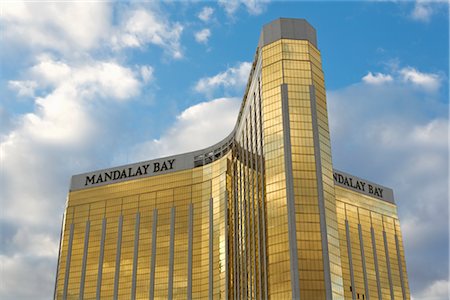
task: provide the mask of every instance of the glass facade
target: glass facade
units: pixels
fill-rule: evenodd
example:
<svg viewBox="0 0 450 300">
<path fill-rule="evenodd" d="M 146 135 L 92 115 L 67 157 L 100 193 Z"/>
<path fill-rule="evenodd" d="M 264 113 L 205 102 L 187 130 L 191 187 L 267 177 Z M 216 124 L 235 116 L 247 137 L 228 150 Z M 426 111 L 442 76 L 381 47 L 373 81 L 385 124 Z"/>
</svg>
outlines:
<svg viewBox="0 0 450 300">
<path fill-rule="evenodd" d="M 326 98 L 320 53 L 317 48 L 315 31 L 306 21 L 298 19 L 280 19 L 264 26 L 236 125 L 232 133 L 220 143 L 203 150 L 167 158 L 73 176 L 64 218 L 54 298 L 61 299 L 368 299 L 408 299 L 409 293 L 401 234 L 395 204 L 386 201 L 381 197 L 370 196 L 355 191 L 342 186 L 343 179 L 334 173 L 332 164 Z"/>
<path fill-rule="evenodd" d="M 358 193 L 348 189 L 336 186 L 335 190 L 336 194 L 337 215 L 339 231 L 345 299 L 410 299 L 402 239 L 396 206 L 391 203 Z"/>
</svg>

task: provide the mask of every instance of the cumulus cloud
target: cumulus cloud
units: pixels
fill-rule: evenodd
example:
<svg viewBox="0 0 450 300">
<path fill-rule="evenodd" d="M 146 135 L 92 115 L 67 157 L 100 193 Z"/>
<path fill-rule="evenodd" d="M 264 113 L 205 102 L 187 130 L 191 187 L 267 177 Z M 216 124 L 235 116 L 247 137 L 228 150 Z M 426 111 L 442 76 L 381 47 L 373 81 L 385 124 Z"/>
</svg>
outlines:
<svg viewBox="0 0 450 300">
<path fill-rule="evenodd" d="M 126 100 L 135 95 L 139 88 L 139 82 L 135 77 L 133 71 L 128 68 L 122 66 L 113 61 L 95 61 L 79 66 L 70 66 L 66 63 L 60 60 L 56 60 L 48 56 L 41 56 L 39 63 L 32 67 L 30 72 L 36 81 L 39 81 L 41 86 L 46 86 L 62 88 L 82 87 L 83 91 L 83 96 L 94 95 L 101 97 L 107 97 L 117 100 Z"/>
<path fill-rule="evenodd" d="M 140 160 L 165 156 L 197 150 L 210 146 L 220 141 L 228 135 L 232 130 L 236 122 L 240 103 L 240 98 L 220 98 L 207 102 L 203 102 L 189 107 L 178 115 L 174 124 L 158 139 L 139 144 L 133 149 L 133 156 L 135 160 Z"/>
<path fill-rule="evenodd" d="M 28 2 L 10 2 L 2 6 L 2 14 L 0 18 L 0 23 L 4 29 L 2 35 L 3 40 L 12 45 L 18 45 L 34 51 L 50 50 L 69 55 L 83 55 L 87 51 L 98 48 L 108 49 L 112 48 L 118 50 L 125 48 L 140 48 L 150 44 L 160 47 L 173 58 L 179 58 L 183 57 L 180 41 L 183 27 L 179 22 L 171 23 L 155 6 L 138 7 L 132 6 L 117 11 L 118 18 L 113 18 L 113 8 L 108 2 L 72 2 L 56 3 L 50 2 L 45 4 Z"/>
<path fill-rule="evenodd" d="M 268 1 L 262 0 L 247 0 L 249 1 L 241 0 L 219 0 L 219 5 L 223 7 L 225 11 L 228 15 L 234 15 L 237 10 L 242 6 L 244 6 L 244 7 L 249 14 L 254 15 L 258 15 L 265 11 L 267 4 Z"/>
<path fill-rule="evenodd" d="M 416 0 L 414 4 L 414 8 L 412 10 L 409 15 L 411 19 L 416 20 L 414 21 L 422 22 L 426 23 L 431 21 L 432 17 L 440 12 L 444 12 L 448 10 L 448 0 Z"/>
<path fill-rule="evenodd" d="M 365 83 L 372 84 L 382 84 L 387 82 L 391 82 L 393 79 L 391 75 L 384 74 L 380 73 L 376 73 L 368 72 L 369 73 L 362 78 L 362 79 Z"/>
<path fill-rule="evenodd" d="M 429 146 L 433 148 L 438 147 L 445 150 L 447 146 L 447 140 L 448 136 L 447 127 L 447 122 L 443 119 L 434 119 L 424 126 L 419 127 L 415 127 L 411 133 L 412 138 L 412 142 L 423 145 L 424 147 Z"/>
<path fill-rule="evenodd" d="M 79 66 L 71 66 L 60 61 L 46 59 L 31 68 L 36 80 L 40 80 L 44 84 L 50 85 L 50 92 L 44 96 L 35 98 L 35 111 L 22 116 L 18 127 L 9 132 L 1 145 L 2 149 L 2 175 L 9 183 L 5 191 L 8 197 L 18 197 L 12 201 L 5 201 L 2 206 L 3 216 L 9 219 L 18 219 L 25 218 L 24 222 L 41 221 L 45 213 L 47 201 L 40 202 L 38 199 L 43 187 L 51 189 L 50 183 L 38 174 L 45 174 L 47 170 L 44 164 L 53 165 L 52 159 L 62 158 L 71 147 L 79 147 L 92 141 L 96 134 L 96 129 L 102 127 L 94 116 L 97 102 L 126 101 L 138 94 L 141 85 L 136 76 L 131 70 L 113 62 L 96 62 L 92 64 Z M 55 157 L 47 154 L 59 148 L 62 152 Z M 23 182 L 29 182 L 26 191 L 21 188 Z M 57 78 L 52 72 L 56 71 L 61 76 Z"/>
<path fill-rule="evenodd" d="M 409 82 L 417 86 L 419 86 L 431 91 L 435 91 L 440 88 L 441 79 L 438 74 L 427 73 L 423 73 L 411 67 L 407 67 L 400 70 L 400 73 L 404 81 Z"/>
<path fill-rule="evenodd" d="M 211 18 L 214 12 L 214 9 L 211 7 L 206 6 L 202 8 L 202 9 L 197 16 L 198 16 L 199 19 L 205 22 L 208 22 Z"/>
<path fill-rule="evenodd" d="M 428 287 L 419 295 L 411 298 L 413 299 L 411 300 L 418 300 L 422 299 L 431 300 L 436 300 L 449 299 L 449 290 L 450 284 L 449 280 L 438 280 L 434 282 Z"/>
<path fill-rule="evenodd" d="M 226 92 L 232 90 L 230 91 L 235 91 L 241 89 L 246 85 L 251 68 L 252 64 L 249 62 L 243 62 L 237 64 L 233 67 L 228 68 L 227 70 L 211 77 L 202 78 L 196 83 L 195 88 L 196 91 L 207 95 L 211 95 L 221 89 Z"/>
<path fill-rule="evenodd" d="M 180 43 L 180 38 L 184 27 L 178 22 L 172 23 L 165 19 L 157 11 L 141 8 L 130 11 L 126 11 L 121 17 L 121 20 L 116 28 L 116 32 L 112 35 L 111 40 L 114 48 L 119 49 L 127 47 L 136 48 L 142 47 L 147 44 L 153 44 L 161 47 L 174 58 L 180 58 L 183 56 Z"/>
<path fill-rule="evenodd" d="M 398 84 L 405 84 L 411 87 L 418 88 L 424 90 L 428 92 L 435 92 L 439 90 L 441 83 L 443 79 L 441 75 L 436 73 L 428 73 L 422 72 L 412 67 L 408 66 L 400 69 L 397 66 L 393 68 L 392 74 L 374 73 L 370 72 L 362 78 L 363 82 L 370 85 L 381 85 L 395 81 Z"/>
<path fill-rule="evenodd" d="M 144 65 L 145 66 L 141 66 L 140 69 L 141 76 L 144 83 L 147 83 L 153 80 L 154 77 L 153 72 L 154 74 L 154 70 L 152 66 Z"/>
<path fill-rule="evenodd" d="M 328 102 L 334 166 L 354 174 L 393 188 L 401 221 L 410 286 L 415 299 L 430 299 L 426 295 L 439 295 L 434 299 L 448 299 L 441 288 L 443 280 L 447 281 L 448 275 L 449 227 L 448 214 L 448 124 L 447 106 L 440 99 L 439 90 L 426 89 L 413 80 L 403 80 L 403 72 L 392 75 L 394 84 L 368 84 L 366 81 L 338 90 L 328 92 Z"/>
<path fill-rule="evenodd" d="M 36 87 L 37 89 L 37 84 L 35 81 L 29 80 L 20 81 L 18 80 L 12 80 L 8 81 L 8 87 L 11 89 L 16 91 L 19 96 L 24 97 L 33 97 L 35 92 Z"/>
<path fill-rule="evenodd" d="M 211 34 L 210 30 L 206 28 L 195 33 L 195 40 L 200 43 L 206 44 L 207 43 L 209 38 Z"/>
<path fill-rule="evenodd" d="M 440 0 L 416 0 L 415 3 L 414 7 L 410 15 L 410 17 L 414 20 L 422 22 L 429 22 L 431 19 L 432 15 L 436 12 L 435 9 L 436 9 L 435 4 L 439 2 L 444 2 L 445 0 L 444 1 Z"/>
<path fill-rule="evenodd" d="M 14 126 L 14 122 L 13 118 L 8 110 L 4 108 L 0 102 L 0 142 L 2 142 L 5 137 L 9 132 L 12 127 Z"/>
<path fill-rule="evenodd" d="M 53 297 L 53 290 L 55 281 L 56 263 L 55 257 L 43 257 L 35 255 L 30 255 L 18 254 L 11 256 L 0 255 L 0 259 L 2 283 L 0 286 L 0 294 L 3 299 L 14 299 L 18 300 L 33 299 L 48 299 Z M 22 287 L 25 281 L 27 285 L 27 288 Z"/>
<path fill-rule="evenodd" d="M 5 43 L 19 44 L 23 47 L 38 49 L 50 49 L 67 53 L 94 48 L 98 46 L 100 41 L 108 31 L 109 25 L 111 18 L 111 10 L 109 5 L 105 2 L 70 2 L 60 3 L 56 2 L 43 4 L 39 3 L 9 2 L 6 4 L 2 5 L 2 13 L 0 17 L 0 23 L 5 30 L 2 30 L 2 38 Z"/>
<path fill-rule="evenodd" d="M 411 12 L 411 16 L 414 20 L 423 21 L 429 21 L 433 12 L 433 11 L 429 3 L 422 1 L 416 1 L 413 11 Z"/>
<path fill-rule="evenodd" d="M 42 54 L 37 57 L 38 63 L 31 67 L 29 71 L 33 77 L 38 78 L 40 85 L 51 86 L 55 86 L 59 83 L 63 82 L 69 78 L 72 70 L 68 65 L 61 60 L 55 60 L 55 58 L 50 55 L 46 54 Z"/>
</svg>

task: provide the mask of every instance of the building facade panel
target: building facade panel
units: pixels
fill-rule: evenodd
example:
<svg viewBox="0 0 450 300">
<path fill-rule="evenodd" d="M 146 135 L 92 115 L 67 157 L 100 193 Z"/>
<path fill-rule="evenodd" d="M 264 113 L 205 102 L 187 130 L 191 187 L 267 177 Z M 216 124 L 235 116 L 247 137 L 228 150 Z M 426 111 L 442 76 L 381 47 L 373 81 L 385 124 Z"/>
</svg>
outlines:
<svg viewBox="0 0 450 300">
<path fill-rule="evenodd" d="M 407 287 L 407 279 L 403 275 L 406 270 L 401 266 L 404 255 L 400 243 L 395 243 L 396 237 L 395 224 L 399 224 L 396 207 L 390 199 L 382 200 L 376 197 L 371 197 L 354 191 L 347 187 L 336 186 L 336 200 L 338 208 L 338 216 L 340 240 L 351 240 L 351 261 L 347 252 L 343 251 L 345 246 L 341 245 L 341 255 L 343 263 L 343 275 L 345 298 L 351 298 L 353 291 L 361 299 L 410 299 L 409 289 Z M 352 282 L 349 270 L 353 266 L 354 278 Z M 344 223 L 349 223 L 350 232 L 345 231 Z M 364 258 L 360 254 L 364 252 Z"/>
</svg>

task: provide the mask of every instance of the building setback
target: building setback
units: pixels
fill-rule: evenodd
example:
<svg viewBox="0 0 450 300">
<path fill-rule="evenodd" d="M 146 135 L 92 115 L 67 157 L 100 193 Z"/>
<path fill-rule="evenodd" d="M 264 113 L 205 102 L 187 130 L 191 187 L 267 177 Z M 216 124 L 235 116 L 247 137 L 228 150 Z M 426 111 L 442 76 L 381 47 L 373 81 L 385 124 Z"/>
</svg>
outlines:
<svg viewBox="0 0 450 300">
<path fill-rule="evenodd" d="M 253 64 L 235 128 L 229 136 L 215 145 L 199 151 L 73 176 L 63 223 L 55 291 L 55 299 L 410 299 L 401 232 L 392 190 L 382 186 L 334 169 L 332 164 L 326 98 L 320 53 L 318 49 L 315 29 L 303 19 L 282 19 L 266 24 L 262 29 Z"/>
</svg>

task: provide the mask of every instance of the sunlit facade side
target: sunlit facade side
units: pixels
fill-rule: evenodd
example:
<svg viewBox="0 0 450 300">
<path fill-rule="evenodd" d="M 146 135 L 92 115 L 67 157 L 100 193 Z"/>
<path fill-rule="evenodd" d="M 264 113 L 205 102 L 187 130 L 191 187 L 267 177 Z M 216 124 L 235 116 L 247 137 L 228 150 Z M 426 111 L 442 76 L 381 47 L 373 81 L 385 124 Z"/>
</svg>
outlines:
<svg viewBox="0 0 450 300">
<path fill-rule="evenodd" d="M 63 222 L 55 292 L 55 299 L 331 299 L 369 299 L 408 299 L 409 293 L 401 235 L 395 205 L 388 189 L 383 187 L 379 195 L 365 194 L 342 184 L 332 165 L 327 108 L 321 59 L 314 28 L 302 19 L 278 19 L 263 27 L 237 122 L 233 132 L 221 142 L 202 150 L 73 176 Z"/>
</svg>

